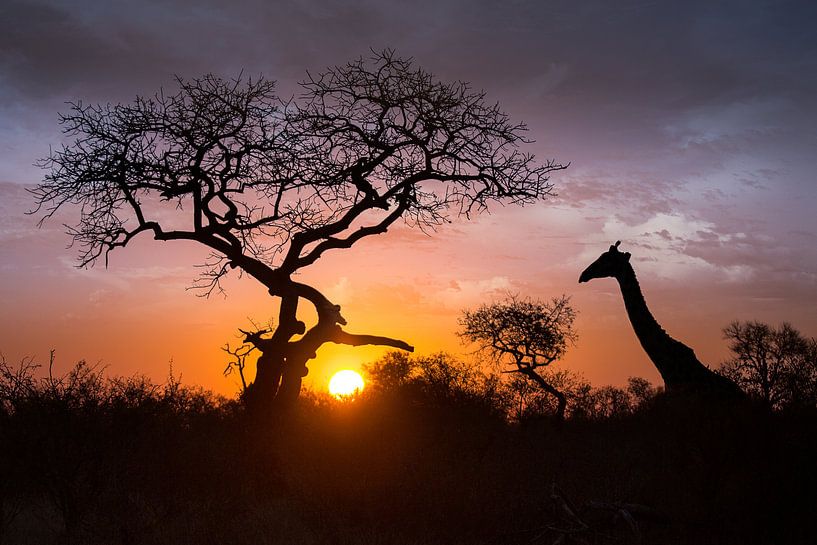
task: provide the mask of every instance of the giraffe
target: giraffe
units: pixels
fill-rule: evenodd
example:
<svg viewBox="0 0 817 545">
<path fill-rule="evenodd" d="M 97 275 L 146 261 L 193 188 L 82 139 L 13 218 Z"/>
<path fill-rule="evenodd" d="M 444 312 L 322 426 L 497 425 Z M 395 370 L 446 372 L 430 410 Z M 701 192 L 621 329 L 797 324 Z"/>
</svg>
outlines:
<svg viewBox="0 0 817 545">
<path fill-rule="evenodd" d="M 643 348 L 659 372 L 669 393 L 677 392 L 699 394 L 728 399 L 741 399 L 745 396 L 738 386 L 730 380 L 712 371 L 698 360 L 692 349 L 669 336 L 649 311 L 633 268 L 630 263 L 631 254 L 627 252 L 620 252 L 618 248 L 621 242 L 618 241 L 580 274 L 579 284 L 597 278 L 611 277 L 616 279 L 620 287 L 628 317 Z"/>
</svg>

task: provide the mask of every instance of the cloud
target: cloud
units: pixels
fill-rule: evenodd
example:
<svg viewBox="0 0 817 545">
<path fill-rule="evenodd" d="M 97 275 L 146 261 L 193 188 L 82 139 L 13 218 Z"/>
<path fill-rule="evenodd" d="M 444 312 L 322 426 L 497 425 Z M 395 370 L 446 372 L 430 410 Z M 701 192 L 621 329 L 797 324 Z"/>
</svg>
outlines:
<svg viewBox="0 0 817 545">
<path fill-rule="evenodd" d="M 474 280 L 453 280 L 445 287 L 439 290 L 435 295 L 434 299 L 448 309 L 458 311 L 464 308 L 484 303 L 499 297 L 513 289 L 514 284 L 510 279 L 504 276 L 496 276 L 489 278 Z"/>
<path fill-rule="evenodd" d="M 648 217 L 659 213 L 670 214 L 682 205 L 682 201 L 677 195 L 684 187 L 683 182 L 669 177 L 661 178 L 652 176 L 643 172 L 620 173 L 616 172 L 603 172 L 597 170 L 568 175 L 559 188 L 559 204 L 575 208 L 588 209 L 588 214 L 595 211 L 613 210 L 622 215 L 636 215 L 640 217 Z"/>
<path fill-rule="evenodd" d="M 351 300 L 354 296 L 354 290 L 348 277 L 344 276 L 339 278 L 335 284 L 324 289 L 324 293 L 329 300 L 341 304 Z"/>
<path fill-rule="evenodd" d="M 603 224 L 601 245 L 605 241 L 623 240 L 622 251 L 631 251 L 638 264 L 638 268 L 665 279 L 677 280 L 700 275 L 717 275 L 723 280 L 732 282 L 750 280 L 754 269 L 746 262 L 726 263 L 716 258 L 716 253 L 689 252 L 688 248 L 692 246 L 698 248 L 704 245 L 711 247 L 722 248 L 732 244 L 742 244 L 747 237 L 744 233 L 719 234 L 714 223 L 678 214 L 659 213 L 643 222 L 635 224 L 629 224 L 617 218 L 610 218 Z M 591 258 L 592 251 L 587 250 L 584 257 Z"/>
<path fill-rule="evenodd" d="M 61 254 L 54 257 L 60 266 L 44 269 L 44 274 L 52 280 L 58 278 L 67 283 L 76 282 L 86 286 L 98 286 L 93 292 L 97 298 L 116 293 L 118 297 L 126 296 L 148 288 L 153 291 L 161 291 L 176 295 L 183 293 L 185 289 L 191 285 L 192 272 L 190 266 L 173 265 L 164 263 L 141 266 L 127 265 L 113 265 L 108 268 L 99 266 L 82 269 L 78 268 L 72 256 Z"/>
<path fill-rule="evenodd" d="M 763 141 L 779 137 L 784 131 L 785 120 L 792 114 L 790 102 L 780 97 L 765 97 L 730 103 L 704 106 L 683 112 L 676 122 L 668 124 L 664 129 L 677 146 L 683 149 L 696 148 L 707 148 L 712 152 L 720 154 L 741 152 Z"/>
</svg>

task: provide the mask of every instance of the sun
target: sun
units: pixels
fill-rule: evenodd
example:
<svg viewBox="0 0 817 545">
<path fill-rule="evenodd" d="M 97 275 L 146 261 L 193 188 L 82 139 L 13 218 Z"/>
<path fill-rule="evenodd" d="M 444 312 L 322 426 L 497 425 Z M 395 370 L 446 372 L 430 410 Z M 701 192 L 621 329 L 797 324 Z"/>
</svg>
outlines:
<svg viewBox="0 0 817 545">
<path fill-rule="evenodd" d="M 352 395 L 363 390 L 364 386 L 364 382 L 360 374 L 352 370 L 341 370 L 334 374 L 330 380 L 329 385 L 329 390 L 332 395 L 339 398 Z"/>
</svg>

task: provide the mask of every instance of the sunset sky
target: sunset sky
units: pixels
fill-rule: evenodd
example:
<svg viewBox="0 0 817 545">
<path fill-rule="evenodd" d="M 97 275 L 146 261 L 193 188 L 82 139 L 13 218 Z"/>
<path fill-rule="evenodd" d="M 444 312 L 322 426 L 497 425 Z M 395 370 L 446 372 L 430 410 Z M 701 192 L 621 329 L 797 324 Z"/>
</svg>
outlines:
<svg viewBox="0 0 817 545">
<path fill-rule="evenodd" d="M 206 252 L 192 245 L 141 240 L 112 254 L 109 268 L 78 269 L 59 220 L 37 229 L 26 187 L 39 182 L 44 172 L 31 165 L 62 141 L 57 116 L 66 101 L 123 102 L 173 84 L 173 74 L 191 78 L 209 72 L 227 77 L 259 73 L 278 81 L 281 95 L 292 93 L 302 76 L 389 47 L 445 80 L 466 80 L 528 127 L 536 156 L 572 164 L 552 177 L 559 197 L 532 206 L 499 208 L 470 222 L 458 221 L 429 236 L 403 227 L 323 258 L 301 276 L 342 306 L 351 331 L 399 337 L 416 345 L 419 354 L 442 350 L 467 354 L 455 334 L 459 312 L 510 293 L 540 298 L 569 294 L 578 313 L 578 344 L 559 365 L 579 372 L 595 384 L 621 384 L 634 375 L 660 380 L 630 328 L 615 281 L 609 279 L 578 285 L 578 274 L 616 239 L 630 253 L 653 314 L 670 334 L 694 348 L 702 361 L 716 367 L 728 353 L 720 330 L 732 320 L 788 321 L 808 336 L 817 336 L 817 38 L 817 4 L 808 2 L 536 1 L 381 1 L 44 2 L 10 0 L 0 3 L 0 351 L 10 362 L 31 355 L 43 362 L 54 348 L 60 370 L 79 359 L 106 364 L 112 374 L 144 373 L 162 380 L 170 362 L 183 379 L 227 394 L 236 391 L 235 380 L 221 376 L 226 359 L 219 347 L 238 340 L 237 329 L 272 317 L 272 299 L 250 279 L 230 279 L 227 298 L 203 299 L 186 290 Z M 359 367 L 383 350 L 327 347 L 310 366 L 313 385 L 323 389 L 333 370 Z"/>
</svg>

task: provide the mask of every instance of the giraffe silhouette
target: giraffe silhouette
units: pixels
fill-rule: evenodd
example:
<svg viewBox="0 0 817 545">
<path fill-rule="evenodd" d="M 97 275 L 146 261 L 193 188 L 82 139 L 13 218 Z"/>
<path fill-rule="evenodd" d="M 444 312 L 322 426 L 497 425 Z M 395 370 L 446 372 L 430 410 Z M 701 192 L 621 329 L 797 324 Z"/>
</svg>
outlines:
<svg viewBox="0 0 817 545">
<path fill-rule="evenodd" d="M 699 394 L 726 399 L 741 399 L 745 396 L 738 386 L 730 380 L 712 371 L 698 360 L 692 349 L 668 335 L 655 319 L 648 308 L 633 268 L 630 263 L 631 253 L 619 251 L 620 240 L 581 273 L 579 283 L 587 282 L 593 279 L 611 277 L 616 279 L 620 287 L 629 319 L 641 345 L 659 372 L 664 382 L 667 392 Z"/>
</svg>

